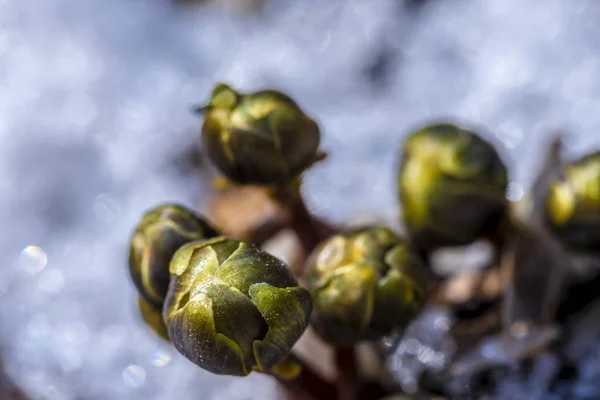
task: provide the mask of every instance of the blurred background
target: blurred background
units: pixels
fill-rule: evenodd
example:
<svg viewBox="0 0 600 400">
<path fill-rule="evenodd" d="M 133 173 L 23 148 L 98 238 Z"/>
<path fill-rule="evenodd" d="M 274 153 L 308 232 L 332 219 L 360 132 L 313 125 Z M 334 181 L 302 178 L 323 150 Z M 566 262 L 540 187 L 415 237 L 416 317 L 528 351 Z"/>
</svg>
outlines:
<svg viewBox="0 0 600 400">
<path fill-rule="evenodd" d="M 0 0 L 0 354 L 4 371 L 1 398 L 55 399 L 276 399 L 275 382 L 256 374 L 244 379 L 213 376 L 194 366 L 153 335 L 141 322 L 126 264 L 129 235 L 144 211 L 164 201 L 174 201 L 205 210 L 210 183 L 200 178 L 206 163 L 198 152 L 200 121 L 189 109 L 206 100 L 215 82 L 224 80 L 243 92 L 270 87 L 289 94 L 322 125 L 323 147 L 331 157 L 308 172 L 305 193 L 313 211 L 340 223 L 367 218 L 395 220 L 399 212 L 394 181 L 398 149 L 409 130 L 430 119 L 458 118 L 476 126 L 511 159 L 511 183 L 507 195 L 513 201 L 523 197 L 536 171 L 543 145 L 557 129 L 568 131 L 567 150 L 575 155 L 600 145 L 600 4 L 586 0 L 431 0 L 427 1 L 357 0 L 218 0 L 200 3 L 159 0 Z"/>
</svg>

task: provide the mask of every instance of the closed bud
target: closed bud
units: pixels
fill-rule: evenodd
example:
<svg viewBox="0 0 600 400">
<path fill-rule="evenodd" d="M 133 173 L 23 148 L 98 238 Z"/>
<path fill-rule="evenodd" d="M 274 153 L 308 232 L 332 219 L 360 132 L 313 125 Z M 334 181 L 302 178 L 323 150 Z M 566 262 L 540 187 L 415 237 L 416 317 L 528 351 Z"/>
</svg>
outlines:
<svg viewBox="0 0 600 400">
<path fill-rule="evenodd" d="M 492 235 L 504 219 L 507 210 L 506 191 L 508 183 L 508 176 L 506 168 L 494 147 L 472 131 L 450 124 L 438 124 L 428 126 L 410 135 L 405 144 L 398 175 L 398 190 L 403 209 L 403 222 L 419 249 L 432 250 L 439 247 L 465 245 L 469 244 L 485 236 Z"/>
<path fill-rule="evenodd" d="M 339 346 L 347 346 L 363 340 L 376 340 L 409 323 L 421 309 L 424 304 L 426 296 L 424 266 L 406 241 L 399 237 L 386 227 L 367 227 L 332 237 L 321 244 L 310 257 L 306 276 L 307 284 L 313 298 L 314 306 L 312 324 L 319 335 L 331 344 Z"/>
<path fill-rule="evenodd" d="M 217 232 L 206 222 L 190 210 L 180 205 L 166 204 L 155 208 L 146 213 L 137 227 L 131 239 L 129 257 L 129 272 L 141 297 L 156 309 L 161 311 L 168 288 L 170 279 L 169 272 L 169 265 L 171 258 L 178 248 L 191 241 L 216 236 Z"/>
<path fill-rule="evenodd" d="M 552 183 L 546 197 L 546 219 L 551 229 L 561 241 L 573 250 L 600 253 L 600 151 L 588 155 L 574 162 L 566 164 L 559 178 Z"/>
<path fill-rule="evenodd" d="M 187 244 L 177 251 L 170 264 L 172 278 L 164 309 L 163 318 L 167 325 L 170 339 L 178 351 L 194 363 L 215 374 L 245 376 L 253 370 L 269 373 L 286 357 L 307 326 L 312 307 L 312 300 L 307 290 L 299 286 L 288 267 L 278 259 L 250 244 L 223 237 L 205 241 L 197 241 Z"/>
<path fill-rule="evenodd" d="M 197 110 L 205 116 L 202 131 L 203 142 L 209 158 L 228 179 L 235 183 L 271 186 L 287 184 L 318 160 L 317 152 L 320 140 L 320 131 L 318 125 L 302 111 L 298 105 L 287 95 L 273 90 L 265 90 L 249 94 L 241 94 L 224 84 L 218 84 L 214 89 L 207 105 Z"/>
</svg>

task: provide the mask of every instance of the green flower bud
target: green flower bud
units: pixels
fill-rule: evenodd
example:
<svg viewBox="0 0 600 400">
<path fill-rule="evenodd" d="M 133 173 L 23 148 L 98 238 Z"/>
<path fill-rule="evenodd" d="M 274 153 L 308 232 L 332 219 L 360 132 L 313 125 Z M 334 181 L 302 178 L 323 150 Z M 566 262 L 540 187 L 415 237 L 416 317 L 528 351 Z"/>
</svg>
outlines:
<svg viewBox="0 0 600 400">
<path fill-rule="evenodd" d="M 319 335 L 333 345 L 346 346 L 364 340 L 376 340 L 409 323 L 421 309 L 426 298 L 425 279 L 425 270 L 421 262 L 407 242 L 399 237 L 386 227 L 368 227 L 355 230 L 343 235 L 337 235 L 320 244 L 309 259 L 306 275 L 307 285 L 313 298 L 314 306 L 312 324 Z"/>
<path fill-rule="evenodd" d="M 137 227 L 131 239 L 129 257 L 129 271 L 139 293 L 143 298 L 155 308 L 162 311 L 163 302 L 167 292 L 170 280 L 169 271 L 169 265 L 171 258 L 178 248 L 187 243 L 194 240 L 210 238 L 218 234 L 208 223 L 188 209 L 182 206 L 170 204 L 166 204 L 155 208 L 146 213 Z"/>
<path fill-rule="evenodd" d="M 493 232 L 503 220 L 507 210 L 506 191 L 508 183 L 507 170 L 494 147 L 473 132 L 460 127 L 448 124 L 438 124 L 428 126 L 410 135 L 405 144 L 398 176 L 399 197 L 403 207 L 403 222 L 419 249 L 433 249 L 446 246 L 466 245 Z"/>
<path fill-rule="evenodd" d="M 255 370 L 270 373 L 276 365 L 286 357 L 307 326 L 312 307 L 312 300 L 307 290 L 299 286 L 288 267 L 281 261 L 253 245 L 222 237 L 209 240 L 192 242 L 179 249 L 171 261 L 170 268 L 172 279 L 165 304 L 163 315 L 172 342 L 179 352 L 196 364 L 212 373 L 244 376 Z"/>
<path fill-rule="evenodd" d="M 266 90 L 248 94 L 241 94 L 224 84 L 219 84 L 214 88 L 207 106 L 197 109 L 205 116 L 202 131 L 202 139 L 209 158 L 228 179 L 238 184 L 271 185 L 285 184 L 297 177 L 306 169 L 319 159 L 317 152 L 320 140 L 320 131 L 318 125 L 302 111 L 298 105 L 287 95 L 273 90 Z"/>
<path fill-rule="evenodd" d="M 546 219 L 551 229 L 563 243 L 575 250 L 600 252 L 600 151 L 588 155 L 574 162 L 565 165 L 561 175 L 556 181 L 552 182 L 546 197 Z"/>
<path fill-rule="evenodd" d="M 138 298 L 138 308 L 141 316 L 146 325 L 156 334 L 164 340 L 169 341 L 167 329 L 163 321 L 162 316 L 162 312 L 158 310 L 140 296 Z"/>
</svg>

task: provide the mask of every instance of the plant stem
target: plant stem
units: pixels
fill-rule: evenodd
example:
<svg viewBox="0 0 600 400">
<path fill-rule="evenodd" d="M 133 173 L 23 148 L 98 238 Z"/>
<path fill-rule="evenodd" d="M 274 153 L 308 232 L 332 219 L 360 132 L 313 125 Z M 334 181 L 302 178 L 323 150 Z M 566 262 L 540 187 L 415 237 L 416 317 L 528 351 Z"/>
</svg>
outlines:
<svg viewBox="0 0 600 400">
<path fill-rule="evenodd" d="M 260 247 L 264 245 L 264 243 L 281 232 L 286 226 L 283 222 L 277 219 L 269 219 L 257 227 L 249 234 L 248 241 Z"/>
<path fill-rule="evenodd" d="M 308 366 L 297 357 L 293 355 L 291 355 L 294 361 L 302 366 L 302 369 L 300 373 L 296 378 L 289 380 L 281 378 L 277 378 L 283 385 L 293 393 L 293 398 L 297 400 L 332 400 L 336 398 L 336 387 L 323 379 Z"/>
<path fill-rule="evenodd" d="M 305 254 L 310 254 L 317 246 L 322 241 L 337 233 L 339 230 L 316 217 L 308 210 L 300 191 L 300 185 L 297 181 L 286 187 L 276 188 L 273 194 L 274 198 L 287 210 L 290 227 L 294 230 L 304 250 Z"/>
<path fill-rule="evenodd" d="M 355 347 L 343 347 L 335 349 L 335 360 L 337 371 L 338 400 L 358 400 L 358 392 L 359 378 L 356 363 Z"/>
<path fill-rule="evenodd" d="M 290 206 L 290 223 L 292 227 L 297 234 L 306 254 L 310 254 L 314 250 L 324 237 L 317 226 L 316 221 L 307 208 L 303 199 L 300 194 Z"/>
</svg>

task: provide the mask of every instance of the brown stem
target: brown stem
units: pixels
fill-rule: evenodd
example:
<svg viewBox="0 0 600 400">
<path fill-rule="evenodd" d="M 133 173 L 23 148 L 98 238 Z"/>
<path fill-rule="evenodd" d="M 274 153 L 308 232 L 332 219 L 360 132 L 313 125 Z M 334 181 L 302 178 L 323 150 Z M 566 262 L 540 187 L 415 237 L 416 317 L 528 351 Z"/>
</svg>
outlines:
<svg viewBox="0 0 600 400">
<path fill-rule="evenodd" d="M 308 366 L 295 356 L 291 355 L 295 362 L 299 363 L 302 367 L 300 374 L 296 378 L 289 380 L 281 378 L 276 378 L 288 389 L 289 389 L 295 400 L 331 400 L 336 398 L 336 387 L 323 379 Z"/>
<path fill-rule="evenodd" d="M 358 400 L 358 390 L 359 378 L 358 374 L 354 347 L 343 347 L 335 349 L 335 360 L 337 371 L 338 400 Z"/>
<path fill-rule="evenodd" d="M 300 186 L 298 182 L 294 182 L 288 186 L 275 189 L 273 196 L 287 211 L 288 215 L 288 222 L 290 226 L 295 232 L 303 247 L 305 254 L 310 254 L 317 246 L 322 241 L 337 233 L 338 229 L 321 220 L 312 214 L 307 208 L 300 191 Z"/>
<path fill-rule="evenodd" d="M 295 232 L 296 232 L 306 254 L 310 254 L 325 237 L 319 230 L 312 215 L 308 210 L 301 196 L 298 196 L 296 200 L 290 206 L 290 223 Z"/>
<path fill-rule="evenodd" d="M 269 219 L 254 229 L 248 236 L 248 241 L 260 247 L 264 245 L 264 243 L 281 232 L 286 226 L 283 222 L 277 219 Z"/>
<path fill-rule="evenodd" d="M 393 393 L 386 389 L 377 382 L 367 382 L 361 386 L 357 396 L 357 400 L 379 400 L 387 397 L 393 394 Z"/>
</svg>

